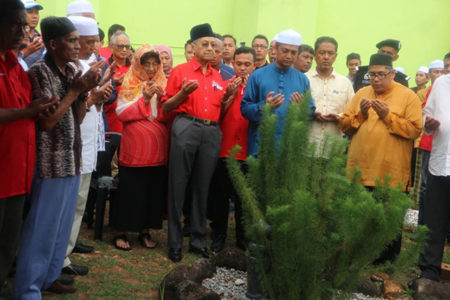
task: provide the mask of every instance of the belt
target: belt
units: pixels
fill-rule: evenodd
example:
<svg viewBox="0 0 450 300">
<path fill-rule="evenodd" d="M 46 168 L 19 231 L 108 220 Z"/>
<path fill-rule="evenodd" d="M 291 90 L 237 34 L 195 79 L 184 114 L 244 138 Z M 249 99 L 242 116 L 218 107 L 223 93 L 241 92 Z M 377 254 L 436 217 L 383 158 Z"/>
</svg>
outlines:
<svg viewBox="0 0 450 300">
<path fill-rule="evenodd" d="M 217 121 L 213 121 L 205 119 L 200 118 L 186 114 L 179 114 L 181 115 L 179 116 L 187 119 L 192 120 L 198 123 L 200 123 L 204 125 L 211 126 L 218 126 L 219 124 L 219 122 Z"/>
</svg>

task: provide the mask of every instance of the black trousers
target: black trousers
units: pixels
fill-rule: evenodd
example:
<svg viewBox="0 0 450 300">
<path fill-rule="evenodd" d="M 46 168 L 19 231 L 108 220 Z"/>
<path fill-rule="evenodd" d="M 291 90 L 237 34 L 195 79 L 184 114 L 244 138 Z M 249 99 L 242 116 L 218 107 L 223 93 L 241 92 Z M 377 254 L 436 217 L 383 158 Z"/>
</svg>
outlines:
<svg viewBox="0 0 450 300">
<path fill-rule="evenodd" d="M 219 158 L 216 169 L 211 184 L 208 205 L 208 211 L 211 217 L 211 227 L 213 231 L 213 237 L 226 236 L 228 224 L 229 208 L 231 198 L 235 201 L 235 206 L 236 238 L 237 242 L 244 242 L 244 223 L 242 209 L 242 200 L 238 195 L 230 178 L 226 164 L 226 158 Z M 246 170 L 246 164 L 242 160 L 241 167 L 245 173 Z"/>
<path fill-rule="evenodd" d="M 447 226 L 450 220 L 450 176 L 436 176 L 429 174 L 427 182 L 426 197 L 424 212 L 424 225 L 426 225 L 430 231 L 427 244 L 419 259 L 419 266 L 422 272 L 422 276 L 431 280 L 440 281 L 441 265 L 447 232 Z"/>
<path fill-rule="evenodd" d="M 17 253 L 17 250 L 20 239 L 20 234 L 22 222 L 22 217 L 25 198 L 25 194 L 16 196 L 0 199 L 0 282 L 2 283 L 7 277 L 10 269 L 13 263 Z"/>
</svg>

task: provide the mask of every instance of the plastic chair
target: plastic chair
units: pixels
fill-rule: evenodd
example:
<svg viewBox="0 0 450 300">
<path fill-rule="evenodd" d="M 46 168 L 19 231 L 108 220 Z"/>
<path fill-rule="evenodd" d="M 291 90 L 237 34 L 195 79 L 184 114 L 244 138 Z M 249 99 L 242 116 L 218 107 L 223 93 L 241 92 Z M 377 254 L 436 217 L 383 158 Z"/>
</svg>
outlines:
<svg viewBox="0 0 450 300">
<path fill-rule="evenodd" d="M 93 172 L 91 181 L 90 188 L 86 210 L 86 221 L 88 225 L 88 228 L 92 228 L 94 221 L 94 207 L 95 210 L 94 240 L 102 240 L 105 210 L 107 200 L 110 199 L 110 217 L 113 206 L 113 195 L 118 189 L 117 179 L 113 179 L 111 172 L 111 163 L 115 153 L 118 152 L 122 134 L 113 132 L 107 132 L 105 135 L 105 151 L 98 152 L 96 171 Z"/>
</svg>

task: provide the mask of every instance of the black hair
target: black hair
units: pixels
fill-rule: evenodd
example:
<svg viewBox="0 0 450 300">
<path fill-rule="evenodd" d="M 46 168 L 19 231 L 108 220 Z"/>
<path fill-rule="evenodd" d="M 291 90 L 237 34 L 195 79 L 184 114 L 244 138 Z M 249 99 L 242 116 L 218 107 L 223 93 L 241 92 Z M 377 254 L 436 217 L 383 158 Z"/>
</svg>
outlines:
<svg viewBox="0 0 450 300">
<path fill-rule="evenodd" d="M 357 60 L 361 61 L 360 55 L 357 53 L 351 53 L 347 55 L 346 61 L 348 64 L 348 61 L 354 59 L 359 59 Z"/>
<path fill-rule="evenodd" d="M 159 65 L 161 62 L 160 58 L 158 53 L 153 51 L 150 51 L 143 54 L 140 59 L 140 64 L 142 65 L 146 63 L 149 59 L 154 58 Z"/>
<path fill-rule="evenodd" d="M 24 10 L 24 6 L 22 2 L 18 0 L 4 0 L 6 1 L 2 1 L 0 13 L 0 21 L 7 21 L 8 16 L 9 17 L 13 17 L 12 14 L 13 11 Z"/>
<path fill-rule="evenodd" d="M 314 49 L 316 52 L 321 43 L 331 43 L 335 45 L 335 49 L 336 53 L 338 49 L 338 44 L 336 40 L 332 37 L 326 36 L 322 36 L 317 39 L 314 46 Z"/>
<path fill-rule="evenodd" d="M 100 28 L 98 28 L 99 34 L 99 39 L 100 41 L 104 41 L 105 36 L 104 31 Z"/>
<path fill-rule="evenodd" d="M 264 39 L 266 41 L 267 45 L 269 45 L 269 41 L 268 41 L 267 37 L 261 34 L 256 35 L 252 40 L 252 43 L 251 43 L 253 47 L 253 43 L 255 39 Z"/>
<path fill-rule="evenodd" d="M 236 47 L 236 43 L 237 43 L 235 38 L 231 35 L 230 34 L 227 34 L 223 35 L 223 37 L 224 39 L 228 37 L 229 38 L 231 38 L 234 42 L 234 43 Z"/>
<path fill-rule="evenodd" d="M 445 60 L 449 58 L 450 58 L 450 52 L 448 52 L 444 57 L 443 61 L 444 60 Z"/>
<path fill-rule="evenodd" d="M 256 53 L 254 49 L 250 47 L 243 46 L 238 48 L 237 48 L 235 52 L 234 51 L 233 60 L 234 60 L 236 56 L 237 55 L 241 54 L 248 53 L 252 54 L 254 62 L 255 60 L 256 62 Z"/>
<path fill-rule="evenodd" d="M 184 47 L 185 51 L 187 47 L 189 44 L 192 44 L 192 41 L 189 39 L 188 39 L 185 44 Z"/>
<path fill-rule="evenodd" d="M 125 27 L 122 25 L 118 24 L 114 24 L 110 26 L 108 30 L 108 40 L 110 39 L 112 35 L 118 31 L 126 31 Z"/>
<path fill-rule="evenodd" d="M 306 44 L 303 44 L 299 46 L 298 54 L 301 55 L 299 54 L 306 51 L 309 52 L 309 53 L 314 55 L 314 51 L 312 47 L 311 46 Z"/>
</svg>

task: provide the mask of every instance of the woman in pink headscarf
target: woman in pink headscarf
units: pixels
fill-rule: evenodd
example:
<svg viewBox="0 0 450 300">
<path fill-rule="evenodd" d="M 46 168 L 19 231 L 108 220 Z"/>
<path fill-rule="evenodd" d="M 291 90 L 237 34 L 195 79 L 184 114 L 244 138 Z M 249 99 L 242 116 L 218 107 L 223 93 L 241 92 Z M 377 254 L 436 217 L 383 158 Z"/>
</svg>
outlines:
<svg viewBox="0 0 450 300">
<path fill-rule="evenodd" d="M 171 50 L 167 45 L 159 45 L 156 47 L 159 53 L 161 61 L 163 67 L 163 71 L 166 77 L 167 78 L 168 78 L 172 70 L 173 66 L 173 58 Z"/>
</svg>

